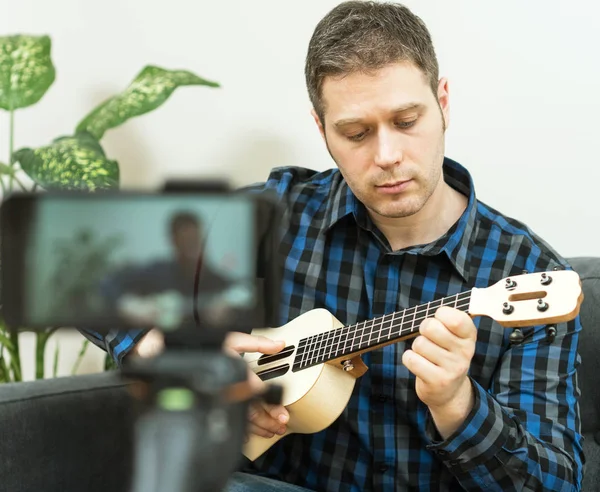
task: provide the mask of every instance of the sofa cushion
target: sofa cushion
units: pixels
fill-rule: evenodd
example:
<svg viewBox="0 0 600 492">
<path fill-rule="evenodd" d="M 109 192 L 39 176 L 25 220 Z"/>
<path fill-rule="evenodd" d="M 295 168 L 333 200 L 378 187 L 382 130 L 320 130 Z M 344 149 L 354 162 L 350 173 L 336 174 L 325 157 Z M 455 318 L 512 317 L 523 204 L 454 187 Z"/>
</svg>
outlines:
<svg viewBox="0 0 600 492">
<path fill-rule="evenodd" d="M 0 489 L 12 492 L 54 491 L 59 492 L 125 492 L 129 490 L 128 480 L 131 474 L 133 414 L 131 400 L 124 383 L 115 372 L 2 385 L 0 389 L 0 421 L 4 423 L 0 428 Z"/>
<path fill-rule="evenodd" d="M 579 273 L 582 283 L 585 297 L 580 312 L 583 327 L 579 341 L 579 351 L 581 358 L 581 365 L 578 371 L 580 388 L 582 393 L 581 408 L 582 429 L 584 433 L 600 432 L 600 391 L 598 391 L 598 379 L 600 375 L 600 258 L 573 258 L 568 260 L 574 270 Z"/>
<path fill-rule="evenodd" d="M 581 358 L 581 365 L 578 370 L 578 379 L 581 392 L 580 407 L 581 412 L 582 430 L 584 437 L 584 453 L 586 462 L 583 486 L 584 491 L 600 491 L 600 391 L 598 391 L 598 379 L 600 375 L 600 258 L 591 258 L 581 257 L 568 259 L 572 267 L 580 276 L 583 286 L 585 299 L 581 307 L 581 318 L 583 327 L 579 341 L 579 351 Z"/>
</svg>

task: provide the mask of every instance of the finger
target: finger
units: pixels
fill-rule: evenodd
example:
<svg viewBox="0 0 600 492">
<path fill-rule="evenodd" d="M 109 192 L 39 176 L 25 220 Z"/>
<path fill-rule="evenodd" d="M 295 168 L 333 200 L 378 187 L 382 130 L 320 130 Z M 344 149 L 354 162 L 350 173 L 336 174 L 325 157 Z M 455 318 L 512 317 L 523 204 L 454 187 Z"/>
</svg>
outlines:
<svg viewBox="0 0 600 492">
<path fill-rule="evenodd" d="M 423 357 L 412 350 L 406 350 L 402 356 L 402 362 L 408 370 L 418 378 L 420 378 L 425 384 L 431 384 L 440 378 L 442 371 L 439 367 L 433 364 Z"/>
<path fill-rule="evenodd" d="M 282 350 L 285 346 L 285 341 L 275 341 L 266 337 L 237 332 L 230 332 L 225 339 L 225 346 L 233 350 L 238 353 L 253 352 L 259 352 L 265 354 L 273 354 Z"/>
<path fill-rule="evenodd" d="M 248 420 L 257 427 L 265 431 L 275 434 L 275 433 L 282 434 L 285 432 L 286 426 L 270 415 L 262 404 L 258 402 L 254 402 L 249 409 Z"/>
<path fill-rule="evenodd" d="M 448 306 L 442 306 L 435 312 L 435 318 L 439 321 L 452 333 L 458 337 L 464 339 L 476 339 L 476 328 L 470 316 L 466 313 L 457 309 L 452 308 Z"/>
<path fill-rule="evenodd" d="M 271 417 L 277 420 L 280 424 L 284 425 L 288 423 L 289 419 L 289 414 L 286 408 L 282 405 L 271 405 L 265 404 L 265 407 Z"/>
<path fill-rule="evenodd" d="M 455 350 L 462 340 L 447 329 L 445 325 L 435 318 L 428 318 L 422 322 L 419 328 L 419 333 L 441 348 L 450 351 Z"/>
<path fill-rule="evenodd" d="M 252 423 L 248 424 L 247 432 L 253 434 L 266 438 L 271 438 L 276 434 L 260 427 Z"/>
<path fill-rule="evenodd" d="M 414 340 L 411 346 L 412 351 L 425 358 L 425 359 L 439 367 L 447 368 L 451 368 L 453 362 L 455 358 L 451 352 L 436 344 L 426 337 L 421 335 Z"/>
</svg>

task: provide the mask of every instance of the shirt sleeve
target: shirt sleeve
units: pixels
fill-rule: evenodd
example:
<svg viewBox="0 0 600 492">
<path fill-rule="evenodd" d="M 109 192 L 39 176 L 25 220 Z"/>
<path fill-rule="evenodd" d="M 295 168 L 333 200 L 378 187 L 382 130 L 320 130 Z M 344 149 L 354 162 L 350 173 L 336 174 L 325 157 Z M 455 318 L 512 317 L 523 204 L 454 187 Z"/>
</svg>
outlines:
<svg viewBox="0 0 600 492">
<path fill-rule="evenodd" d="M 134 329 L 122 330 L 112 329 L 106 333 L 102 333 L 85 327 L 79 327 L 78 330 L 82 335 L 93 343 L 98 347 L 106 351 L 119 367 L 121 366 L 124 358 L 149 330 Z M 139 281 L 133 270 L 126 270 L 118 275 L 107 277 L 102 283 L 101 287 L 108 309 L 114 309 L 114 305 L 124 291 L 134 283 L 133 280 Z"/>
<path fill-rule="evenodd" d="M 428 448 L 435 453 L 456 477 L 466 490 L 504 491 L 509 490 L 580 491 L 584 462 L 578 400 L 580 395 L 576 373 L 580 360 L 577 351 L 581 323 L 578 317 L 570 322 L 557 325 L 557 334 L 554 342 L 547 341 L 544 325 L 535 329 L 531 338 L 507 350 L 500 362 L 491 386 L 487 390 L 471 378 L 475 396 L 474 407 L 461 427 L 445 441 L 436 441 L 437 433 L 432 419 L 429 414 L 428 433 L 431 441 Z"/>
</svg>

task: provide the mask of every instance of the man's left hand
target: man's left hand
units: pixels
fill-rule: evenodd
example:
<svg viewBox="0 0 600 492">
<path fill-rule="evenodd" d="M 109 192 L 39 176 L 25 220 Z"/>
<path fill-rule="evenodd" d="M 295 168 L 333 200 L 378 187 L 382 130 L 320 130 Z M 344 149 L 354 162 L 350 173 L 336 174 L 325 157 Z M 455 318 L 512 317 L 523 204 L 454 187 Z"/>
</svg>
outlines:
<svg viewBox="0 0 600 492">
<path fill-rule="evenodd" d="M 465 313 L 459 310 L 444 306 L 437 310 L 434 317 L 424 320 L 420 326 L 420 335 L 413 341 L 412 349 L 404 352 L 402 362 L 416 377 L 416 390 L 418 398 L 428 406 L 439 433 L 445 439 L 458 429 L 473 407 L 474 393 L 468 376 L 468 372 L 475 350 L 477 331 L 472 319 Z"/>
</svg>

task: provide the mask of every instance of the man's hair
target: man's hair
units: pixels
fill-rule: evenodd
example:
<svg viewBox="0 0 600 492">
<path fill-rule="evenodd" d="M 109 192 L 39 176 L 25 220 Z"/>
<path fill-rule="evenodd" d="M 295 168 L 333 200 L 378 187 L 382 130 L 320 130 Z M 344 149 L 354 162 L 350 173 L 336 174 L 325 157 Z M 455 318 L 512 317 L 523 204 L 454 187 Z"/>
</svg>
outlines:
<svg viewBox="0 0 600 492">
<path fill-rule="evenodd" d="M 348 1 L 342 3 L 330 11 L 317 25 L 309 43 L 305 67 L 305 75 L 309 97 L 314 108 L 322 123 L 325 109 L 322 99 L 322 82 L 328 76 L 338 76 L 359 72 L 368 73 L 394 63 L 408 61 L 416 65 L 423 73 L 428 80 L 433 93 L 437 96 L 438 75 L 439 71 L 437 59 L 429 31 L 422 20 L 401 4 L 371 1 Z"/>
<path fill-rule="evenodd" d="M 200 227 L 200 222 L 197 216 L 191 212 L 185 211 L 179 211 L 172 216 L 169 222 L 169 229 L 172 236 L 179 230 L 183 227 L 192 225 L 193 226 Z"/>
</svg>

